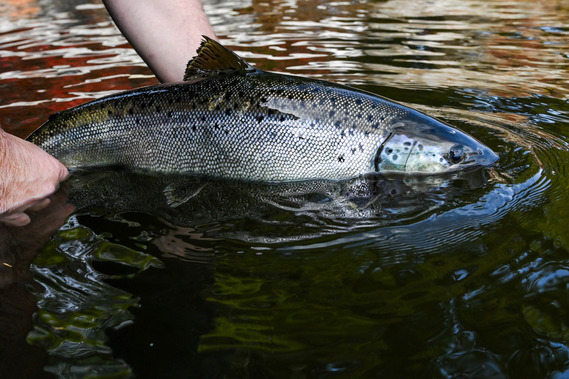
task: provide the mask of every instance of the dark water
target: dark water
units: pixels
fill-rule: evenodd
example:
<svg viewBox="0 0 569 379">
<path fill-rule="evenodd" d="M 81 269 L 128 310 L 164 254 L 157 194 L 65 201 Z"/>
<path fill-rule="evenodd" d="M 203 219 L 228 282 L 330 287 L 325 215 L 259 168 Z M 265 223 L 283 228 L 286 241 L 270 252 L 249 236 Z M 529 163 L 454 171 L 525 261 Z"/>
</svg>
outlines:
<svg viewBox="0 0 569 379">
<path fill-rule="evenodd" d="M 40 214 L 28 229 L 4 231 L 3 260 L 18 272 L 0 266 L 0 363 L 4 376 L 117 377 L 260 377 L 565 378 L 569 376 L 569 60 L 569 3 L 562 0 L 541 2 L 446 0 L 423 2 L 397 0 L 389 1 L 206 1 L 206 9 L 222 41 L 260 68 L 315 77 L 355 86 L 397 100 L 452 124 L 483 141 L 501 156 L 496 168 L 442 178 L 388 178 L 372 176 L 345 183 L 316 182 L 276 186 L 197 181 L 186 178 L 145 177 L 122 172 L 77 172 L 54 202 L 51 213 Z M 155 83 L 154 77 L 113 27 L 103 7 L 96 1 L 7 1 L 0 3 L 0 124 L 20 137 L 28 134 L 54 112 L 112 92 Z M 64 206 L 66 199 L 77 207 L 73 214 Z"/>
</svg>

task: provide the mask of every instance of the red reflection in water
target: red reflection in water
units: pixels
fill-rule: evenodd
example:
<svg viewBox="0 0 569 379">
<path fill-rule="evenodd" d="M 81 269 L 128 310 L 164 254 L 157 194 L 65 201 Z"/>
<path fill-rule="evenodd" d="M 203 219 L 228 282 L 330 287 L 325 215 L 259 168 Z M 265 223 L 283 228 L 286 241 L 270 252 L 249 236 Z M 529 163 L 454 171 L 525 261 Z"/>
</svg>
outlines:
<svg viewBox="0 0 569 379">
<path fill-rule="evenodd" d="M 157 83 L 150 70 L 141 64 L 132 64 L 132 49 L 116 29 L 110 27 L 108 14 L 104 8 L 73 9 L 76 13 L 69 13 L 69 20 L 60 21 L 61 13 L 53 19 L 37 17 L 29 20 L 31 27 L 26 27 L 27 18 L 36 16 L 41 9 L 36 1 L 18 1 L 14 0 L 6 5 L 7 27 L 8 31 L 0 35 L 0 124 L 5 130 L 21 137 L 25 137 L 47 120 L 51 114 L 102 96 L 114 91 L 120 91 Z M 66 27 L 66 22 L 79 24 L 81 33 L 93 32 L 80 38 L 72 35 Z M 44 29 L 51 34 L 46 37 L 47 44 L 36 34 Z M 113 33 L 109 36 L 93 25 L 103 25 Z M 83 18 L 87 24 L 80 24 Z M 67 42 L 74 38 L 75 43 Z"/>
</svg>

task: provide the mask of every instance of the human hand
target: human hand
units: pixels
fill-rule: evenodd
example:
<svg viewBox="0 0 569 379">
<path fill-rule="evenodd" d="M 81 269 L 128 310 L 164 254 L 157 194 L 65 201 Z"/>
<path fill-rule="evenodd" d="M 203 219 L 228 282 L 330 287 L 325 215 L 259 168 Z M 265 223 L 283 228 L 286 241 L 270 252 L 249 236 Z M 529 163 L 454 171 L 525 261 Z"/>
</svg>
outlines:
<svg viewBox="0 0 569 379">
<path fill-rule="evenodd" d="M 48 206 L 40 210 L 28 210 L 30 222 L 23 227 L 4 224 L 0 223 L 0 291 L 13 283 L 22 283 L 29 279 L 29 265 L 42 250 L 51 235 L 62 225 L 75 209 L 73 205 L 67 203 L 68 189 L 64 186 L 49 198 Z"/>
<path fill-rule="evenodd" d="M 16 226 L 23 226 L 30 223 L 30 218 L 26 211 L 36 211 L 47 207 L 51 201 L 48 197 L 59 188 L 59 184 L 67 178 L 69 174 L 67 170 L 61 163 L 32 143 L 6 133 L 0 128 L 0 223 Z"/>
</svg>

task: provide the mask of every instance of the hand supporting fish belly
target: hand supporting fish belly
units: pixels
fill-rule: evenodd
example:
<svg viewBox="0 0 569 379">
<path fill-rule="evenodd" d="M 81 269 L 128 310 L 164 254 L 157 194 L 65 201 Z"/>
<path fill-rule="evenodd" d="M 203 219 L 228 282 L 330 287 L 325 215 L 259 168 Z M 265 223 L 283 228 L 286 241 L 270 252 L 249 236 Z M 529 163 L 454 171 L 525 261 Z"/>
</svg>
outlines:
<svg viewBox="0 0 569 379">
<path fill-rule="evenodd" d="M 276 182 L 315 179 L 343 180 L 374 172 L 438 173 L 491 164 L 499 158 L 493 151 L 465 133 L 414 110 L 381 97 L 356 89 L 323 81 L 267 72 L 256 69 L 214 40 L 205 37 L 196 57 L 189 62 L 183 82 L 146 87 L 105 97 L 56 114 L 28 138 L 61 161 L 69 168 L 93 166 L 120 166 L 135 170 L 256 181 Z"/>
</svg>

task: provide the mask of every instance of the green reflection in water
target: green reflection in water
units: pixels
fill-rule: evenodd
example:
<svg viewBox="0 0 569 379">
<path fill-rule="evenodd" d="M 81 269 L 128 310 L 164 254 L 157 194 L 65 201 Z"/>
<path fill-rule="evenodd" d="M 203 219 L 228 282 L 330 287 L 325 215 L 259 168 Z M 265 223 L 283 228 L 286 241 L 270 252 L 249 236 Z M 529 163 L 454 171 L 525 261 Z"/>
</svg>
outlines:
<svg viewBox="0 0 569 379">
<path fill-rule="evenodd" d="M 131 277 L 136 274 L 130 271 L 142 272 L 150 267 L 162 267 L 161 262 L 155 257 L 106 240 L 96 235 L 86 227 L 74 225 L 73 217 L 51 240 L 42 253 L 34 262 L 33 270 L 37 280 L 42 284 L 44 290 L 37 293 L 39 300 L 34 329 L 28 334 L 28 342 L 44 347 L 50 353 L 50 362 L 44 370 L 60 375 L 75 377 L 130 377 L 132 373 L 130 367 L 122 361 L 114 358 L 111 350 L 106 344 L 106 329 L 131 323 L 133 318 L 128 308 L 137 307 L 138 299 L 130 294 L 105 283 L 105 279 L 121 277 Z M 114 275 L 103 274 L 92 267 L 97 262 L 116 264 L 119 268 Z"/>
</svg>

